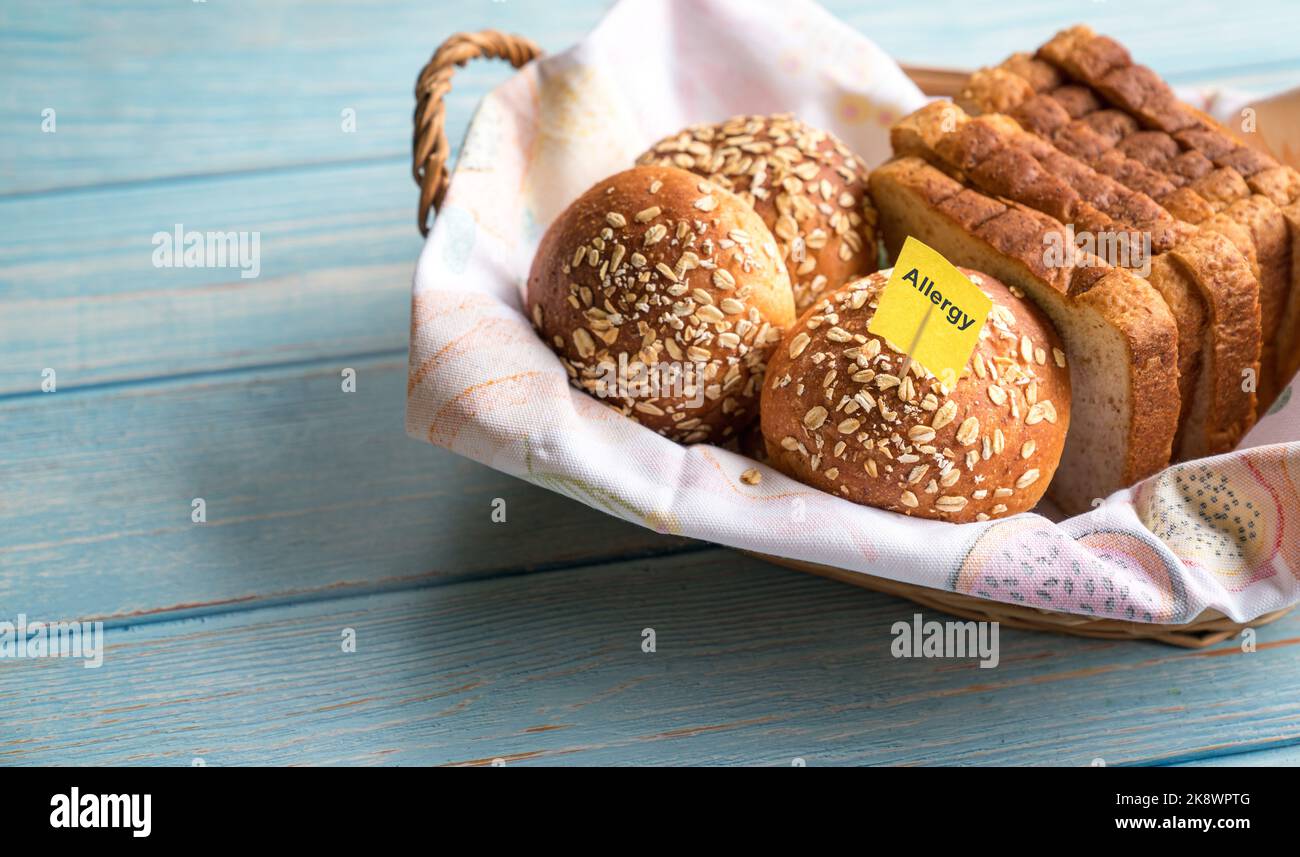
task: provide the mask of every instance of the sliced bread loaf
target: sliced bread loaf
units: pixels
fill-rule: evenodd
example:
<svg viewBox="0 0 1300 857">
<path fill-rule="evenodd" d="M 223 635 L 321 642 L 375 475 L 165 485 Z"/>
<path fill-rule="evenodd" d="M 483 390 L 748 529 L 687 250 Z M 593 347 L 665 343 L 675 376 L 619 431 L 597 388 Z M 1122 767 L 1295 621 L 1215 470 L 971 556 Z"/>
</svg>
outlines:
<svg viewBox="0 0 1300 857">
<path fill-rule="evenodd" d="M 1283 327 L 1287 307 L 1297 300 L 1293 258 L 1300 254 L 1300 244 L 1290 240 L 1288 217 L 1281 210 L 1300 198 L 1300 173 L 1280 165 L 1269 155 L 1236 140 L 1209 117 L 1178 100 L 1169 86 L 1147 67 L 1134 63 L 1124 46 L 1081 25 L 1061 32 L 1040 48 L 1036 57 L 1056 68 L 1064 76 L 1094 89 L 1105 102 L 1124 110 L 1145 127 L 1170 134 L 1185 156 L 1198 155 L 1218 169 L 1192 187 L 1252 232 L 1260 268 L 1261 302 L 1264 306 L 1264 346 L 1260 382 L 1261 402 L 1266 406 L 1276 392 L 1292 378 L 1296 332 L 1294 327 Z"/>
<path fill-rule="evenodd" d="M 1005 110 L 1023 126 L 1132 189 L 1146 192 L 1177 218 L 1225 235 L 1251 264 L 1259 284 L 1262 307 L 1261 352 L 1258 385 L 1260 406 L 1265 408 L 1294 373 L 1293 363 L 1300 363 L 1300 345 L 1292 328 L 1284 326 L 1287 306 L 1300 300 L 1300 283 L 1292 257 L 1300 254 L 1283 209 L 1300 194 L 1300 173 L 1231 138 L 1213 120 L 1181 102 L 1151 70 L 1134 64 L 1123 46 L 1082 26 L 1060 33 L 1033 57 L 1018 53 L 997 67 L 972 74 L 959 100 L 974 112 Z"/>
<path fill-rule="evenodd" d="M 1094 501 L 1162 469 L 1169 461 L 1179 415 L 1176 320 L 1155 288 L 1127 270 L 1112 268 L 1100 260 L 1075 258 L 1059 265 L 1046 265 L 1043 249 L 1051 240 L 1064 241 L 1064 225 L 1051 217 L 1013 202 L 1007 204 L 968 188 L 918 157 L 901 157 L 874 170 L 870 180 L 887 252 L 894 257 L 909 234 L 944 254 L 952 262 L 986 272 L 1027 293 L 1051 318 L 1064 341 L 1072 384 L 1072 423 L 1060 466 L 1049 493 L 1067 513 L 1086 511 Z"/>
<path fill-rule="evenodd" d="M 981 192 L 1021 203 L 1090 233 L 1147 233 L 1156 251 L 1183 249 L 1177 259 L 1157 255 L 1148 277 L 1172 311 L 1178 327 L 1178 357 L 1181 411 L 1185 414 L 1175 448 L 1179 459 L 1229 451 L 1253 421 L 1254 392 L 1243 390 L 1242 368 L 1258 372 L 1259 344 L 1257 288 L 1250 263 L 1221 234 L 1200 235 L 1200 230 L 1178 221 L 1143 193 L 1134 191 L 1055 149 L 1051 144 L 1023 130 L 1008 117 L 995 114 L 970 118 L 955 104 L 934 102 L 897 122 L 890 134 L 896 153 L 921 157 Z M 1138 254 L 1119 261 L 1141 267 L 1152 260 Z M 1218 256 L 1205 252 L 1206 247 L 1223 250 Z M 1196 402 L 1198 394 L 1211 397 L 1205 404 Z M 1251 238 L 1238 236 L 1252 250 Z"/>
</svg>

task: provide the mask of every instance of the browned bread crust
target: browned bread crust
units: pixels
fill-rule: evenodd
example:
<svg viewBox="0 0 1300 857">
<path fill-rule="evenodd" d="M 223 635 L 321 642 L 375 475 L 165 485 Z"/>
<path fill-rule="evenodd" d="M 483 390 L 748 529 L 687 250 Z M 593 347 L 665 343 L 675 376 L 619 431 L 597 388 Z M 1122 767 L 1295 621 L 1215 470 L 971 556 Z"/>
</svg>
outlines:
<svg viewBox="0 0 1300 857">
<path fill-rule="evenodd" d="M 1169 308 L 1177 328 L 1177 353 L 1179 372 L 1179 415 L 1191 414 L 1193 401 L 1202 371 L 1213 371 L 1207 366 L 1203 366 L 1203 353 L 1212 343 L 1215 333 L 1207 321 L 1206 302 L 1183 266 L 1178 265 L 1169 254 L 1162 254 L 1153 258 L 1147 280 L 1160 294 Z M 1187 420 L 1182 419 L 1179 426 L 1179 434 L 1174 443 L 1174 459 L 1180 457 L 1182 437 L 1190 431 Z"/>
<path fill-rule="evenodd" d="M 1147 68 L 1133 64 L 1124 48 L 1082 26 L 1060 33 L 1030 60 L 1019 54 L 997 68 L 973 74 L 964 94 L 976 112 L 998 105 L 1028 128 L 1131 188 L 1146 191 L 1176 217 L 1189 223 L 1202 224 L 1230 239 L 1251 264 L 1259 282 L 1263 309 L 1259 402 L 1266 407 L 1300 362 L 1300 334 L 1283 320 L 1300 314 L 1300 267 L 1291 262 L 1300 245 L 1291 240 L 1285 207 L 1300 196 L 1300 173 L 1235 140 L 1206 115 L 1178 101 L 1166 84 Z M 1002 83 L 1016 77 L 1001 95 L 993 94 L 995 80 Z M 1228 229 L 1219 214 L 1225 214 L 1245 229 Z M 1091 128 L 1110 128 L 1112 135 L 1092 133 Z M 1109 113 L 1126 119 L 1105 118 Z"/>
<path fill-rule="evenodd" d="M 1206 308 L 1206 327 L 1213 332 L 1211 346 L 1202 351 L 1205 362 L 1198 377 L 1202 382 L 1193 398 L 1192 408 L 1183 421 L 1184 425 L 1204 425 L 1204 432 L 1183 432 L 1180 436 L 1180 455 L 1184 458 L 1195 458 L 1231 450 L 1254 423 L 1257 404 L 1255 390 L 1245 387 L 1246 369 L 1258 376 L 1259 358 L 1259 314 L 1258 291 L 1245 263 L 1231 242 L 1219 234 L 1203 232 L 1169 253 L 1199 283 Z"/>
<path fill-rule="evenodd" d="M 1187 156 L 1195 153 L 1218 169 L 1214 185 L 1195 188 L 1221 211 L 1254 193 L 1268 200 L 1253 211 L 1233 210 L 1255 238 L 1273 242 L 1278 234 L 1288 233 L 1287 218 L 1280 209 L 1296 201 L 1300 193 L 1300 173 L 1280 165 L 1268 155 L 1238 141 L 1202 113 L 1180 102 L 1169 87 L 1150 69 L 1133 63 L 1127 52 L 1113 40 L 1096 34 L 1085 26 L 1076 26 L 1059 34 L 1041 48 L 1037 55 L 1075 80 L 1094 88 L 1104 99 L 1128 112 L 1145 126 L 1170 134 Z M 1280 251 L 1273 246 L 1257 247 L 1261 276 L 1261 299 L 1268 307 L 1276 303 L 1283 308 L 1271 317 L 1266 310 L 1264 318 L 1264 350 L 1260 380 L 1261 404 L 1266 407 L 1282 384 L 1291 379 L 1288 367 L 1300 361 L 1300 333 L 1291 327 L 1281 327 L 1282 319 L 1300 312 L 1300 280 L 1294 279 L 1292 257 L 1300 253 L 1300 245 L 1287 240 Z M 1287 313 L 1290 306 L 1297 305 L 1297 310 Z"/>
<path fill-rule="evenodd" d="M 906 356 L 898 346 L 867 331 L 888 274 L 874 273 L 818 300 L 792 327 L 772 359 L 762 397 L 762 427 L 771 463 L 796 479 L 852 501 L 914 516 L 959 522 L 980 521 L 1031 510 L 1042 496 L 1058 466 L 1070 419 L 1070 381 L 1064 352 L 1054 329 L 1041 312 L 989 275 L 962 270 L 994 303 L 968 364 L 951 390 Z"/>
<path fill-rule="evenodd" d="M 792 290 L 774 238 L 753 209 L 736 195 L 694 174 L 676 168 L 647 166 L 626 171 L 599 182 L 568 207 L 547 230 L 534 259 L 527 288 L 527 309 L 541 336 L 559 355 L 574 384 L 649 427 L 679 442 L 722 442 L 733 437 L 757 416 L 757 401 L 768 356 L 795 317 Z"/>
<path fill-rule="evenodd" d="M 1294 202 L 1282 208 L 1283 217 L 1287 225 L 1291 248 L 1291 287 L 1281 315 L 1276 349 L 1277 375 L 1278 387 L 1292 380 L 1300 369 L 1300 248 L 1300 214 L 1300 202 Z"/>
<path fill-rule="evenodd" d="M 1023 129 L 1005 116 L 989 115 L 970 118 L 956 104 L 935 101 L 897 122 L 890 133 L 895 153 L 923 156 L 986 193 L 1014 199 L 1063 221 L 1079 224 L 1080 218 L 1093 217 L 1092 225 L 1150 233 L 1154 252 L 1165 252 L 1197 231 L 1173 217 L 1150 197 L 1100 173 Z M 1080 206 L 1084 202 L 1107 218 L 1103 223 Z"/>
<path fill-rule="evenodd" d="M 638 164 L 670 165 L 695 172 L 731 190 L 752 205 L 776 237 L 793 282 L 796 304 L 801 309 L 810 305 L 819 294 L 878 268 L 877 216 L 867 193 L 867 168 L 862 161 L 831 133 L 810 127 L 786 114 L 766 116 L 737 116 L 720 123 L 695 125 L 658 142 L 638 158 Z"/>
<path fill-rule="evenodd" d="M 1258 280 L 1262 343 L 1261 364 L 1268 367 L 1269 394 L 1271 399 L 1273 379 L 1272 374 L 1276 367 L 1276 344 L 1282 316 L 1291 288 L 1291 243 L 1285 218 L 1281 209 L 1265 196 L 1254 194 L 1229 205 L 1221 214 L 1245 229 L 1253 244 L 1256 275 Z"/>
<path fill-rule="evenodd" d="M 1038 92 L 1009 69 L 1044 64 L 1040 61 L 1009 60 L 995 70 L 987 69 L 974 73 L 958 100 L 973 113 L 989 113 L 996 106 L 1030 131 L 1050 141 L 1063 152 L 1132 189 L 1147 194 L 1181 220 L 1196 224 L 1251 192 L 1238 172 L 1226 167 L 1216 172 L 1215 164 L 1198 151 L 1184 148 L 1171 134 L 1157 130 L 1141 130 L 1138 121 L 1121 110 L 1111 108 L 1087 86 L 1073 83 Z M 1260 184 L 1279 194 L 1292 177 L 1270 173 Z M 1016 80 L 1001 97 L 989 93 L 995 82 L 1005 86 L 1010 78 Z"/>
<path fill-rule="evenodd" d="M 1277 206 L 1285 206 L 1300 196 L 1300 173 L 1289 166 L 1284 165 L 1260 171 L 1249 178 L 1246 182 L 1252 191 L 1268 198 Z"/>
<path fill-rule="evenodd" d="M 1229 166 L 1218 167 L 1196 150 L 1182 151 L 1176 139 L 1163 131 L 1133 131 L 1121 122 L 1122 129 L 1090 152 L 1074 148 L 1071 152 L 1132 189 L 1146 191 L 1182 221 L 1200 224 L 1211 222 L 1211 228 L 1228 237 L 1249 260 L 1259 281 L 1262 316 L 1263 365 L 1272 366 L 1273 348 L 1285 303 L 1291 290 L 1290 249 L 1285 221 L 1275 202 L 1300 189 L 1300 174 L 1284 166 L 1253 173 L 1256 178 L 1246 180 L 1240 171 Z M 1012 111 L 1012 116 L 1038 134 L 1066 145 L 1079 139 L 1031 116 L 1032 108 L 1055 102 L 1052 94 L 1039 94 Z M 1101 124 L 1098 118 L 1121 112 L 1103 109 L 1073 123 Z M 1222 213 L 1246 229 L 1231 229 L 1216 215 Z M 1213 151 L 1223 153 L 1224 145 L 1217 144 Z"/>
<path fill-rule="evenodd" d="M 1113 269 L 1091 289 L 1079 296 L 1077 306 L 1090 309 L 1121 333 L 1128 346 L 1127 364 L 1131 369 L 1129 376 L 1119 379 L 1118 384 L 1128 384 L 1134 410 L 1132 416 L 1122 427 L 1126 434 L 1127 453 L 1123 456 L 1121 475 L 1116 488 L 1129 486 L 1163 469 L 1170 461 L 1179 418 L 1177 351 L 1177 328 L 1169 308 L 1155 289 L 1125 269 Z"/>
</svg>

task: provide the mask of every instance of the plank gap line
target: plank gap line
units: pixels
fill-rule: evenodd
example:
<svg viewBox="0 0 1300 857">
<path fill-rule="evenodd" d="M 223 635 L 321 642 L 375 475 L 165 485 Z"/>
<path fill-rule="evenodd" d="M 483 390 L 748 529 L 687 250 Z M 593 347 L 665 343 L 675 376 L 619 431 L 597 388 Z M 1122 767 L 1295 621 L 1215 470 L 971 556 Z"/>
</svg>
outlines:
<svg viewBox="0 0 1300 857">
<path fill-rule="evenodd" d="M 0 404 L 65 394 L 89 394 L 133 388 L 145 388 L 213 379 L 225 379 L 244 374 L 271 372 L 280 373 L 301 370 L 323 370 L 340 361 L 364 362 L 382 365 L 387 362 L 406 359 L 408 350 L 405 346 L 399 349 L 385 349 L 377 351 L 343 353 L 329 356 L 232 367 L 221 369 L 208 369 L 155 376 L 101 381 L 77 385 L 61 386 L 54 394 L 38 390 L 0 393 Z"/>
</svg>

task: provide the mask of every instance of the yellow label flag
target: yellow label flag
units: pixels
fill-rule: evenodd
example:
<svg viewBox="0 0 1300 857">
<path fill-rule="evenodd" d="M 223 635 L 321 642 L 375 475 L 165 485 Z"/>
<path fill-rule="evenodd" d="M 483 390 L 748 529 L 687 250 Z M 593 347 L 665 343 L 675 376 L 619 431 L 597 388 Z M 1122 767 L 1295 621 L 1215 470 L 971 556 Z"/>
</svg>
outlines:
<svg viewBox="0 0 1300 857">
<path fill-rule="evenodd" d="M 979 333 L 992 306 L 991 299 L 940 254 L 914 238 L 907 237 L 892 273 L 879 297 L 876 311 L 868 326 L 868 331 L 907 351 L 909 361 L 914 360 L 950 387 L 954 386 L 976 345 Z"/>
</svg>

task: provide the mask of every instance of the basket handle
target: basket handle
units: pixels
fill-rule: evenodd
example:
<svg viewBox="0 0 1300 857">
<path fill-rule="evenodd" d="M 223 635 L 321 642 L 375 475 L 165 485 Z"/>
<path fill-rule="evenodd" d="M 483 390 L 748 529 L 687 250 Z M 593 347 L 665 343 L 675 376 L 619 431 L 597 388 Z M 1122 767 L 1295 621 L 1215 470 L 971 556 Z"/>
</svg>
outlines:
<svg viewBox="0 0 1300 857">
<path fill-rule="evenodd" d="M 455 34 L 443 42 L 420 73 L 415 89 L 416 101 L 413 141 L 413 178 L 421 190 L 417 223 L 422 235 L 428 236 L 430 210 L 437 214 L 450 181 L 447 162 L 450 150 L 445 131 L 445 108 L 443 99 L 451 89 L 451 79 L 456 67 L 462 67 L 471 60 L 481 58 L 504 59 L 517 69 L 543 54 L 541 48 L 527 38 L 492 30 Z M 928 96 L 955 96 L 966 78 L 965 72 L 903 66 L 903 70 Z"/>
<path fill-rule="evenodd" d="M 412 175 L 420 190 L 418 225 L 422 234 L 427 236 L 430 208 L 436 213 L 441 204 L 449 183 L 448 159 L 450 150 L 445 130 L 445 107 L 443 101 L 450 89 L 455 67 L 462 67 L 471 60 L 481 58 L 504 59 L 517 69 L 543 53 L 540 47 L 527 38 L 491 30 L 454 34 L 442 43 L 421 71 L 415 88 L 416 104 L 414 115 L 413 154 Z"/>
</svg>

